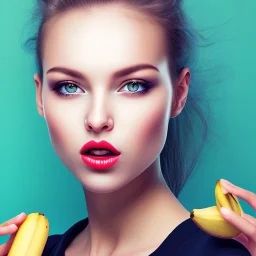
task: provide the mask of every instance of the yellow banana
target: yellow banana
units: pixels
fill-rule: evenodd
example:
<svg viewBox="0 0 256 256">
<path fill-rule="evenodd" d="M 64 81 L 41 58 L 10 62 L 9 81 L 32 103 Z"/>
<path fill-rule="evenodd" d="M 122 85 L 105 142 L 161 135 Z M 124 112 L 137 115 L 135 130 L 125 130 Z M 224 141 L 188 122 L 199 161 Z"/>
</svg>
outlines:
<svg viewBox="0 0 256 256">
<path fill-rule="evenodd" d="M 227 208 L 233 211 L 240 216 L 243 212 L 241 205 L 239 203 L 238 198 L 234 195 L 230 193 L 224 194 L 221 188 L 220 179 L 216 183 L 215 190 L 216 206 L 209 207 L 201 209 L 194 209 L 191 211 L 190 218 L 194 221 L 196 225 L 204 231 L 211 235 L 222 238 L 232 238 L 240 234 L 242 232 L 231 224 L 226 221 L 222 216 L 220 212 L 220 208 L 223 207 Z"/>
<path fill-rule="evenodd" d="M 229 209 L 241 216 L 241 215 L 243 211 L 241 206 L 239 203 L 238 198 L 234 195 L 230 193 L 224 194 L 221 188 L 221 185 L 219 179 L 216 183 L 215 192 L 216 204 L 219 210 L 220 210 L 221 207 L 224 207 Z"/>
<path fill-rule="evenodd" d="M 43 213 L 30 213 L 21 225 L 18 230 L 9 252 L 7 256 L 41 256 L 47 240 L 49 232 L 49 224 L 48 220 Z"/>
<path fill-rule="evenodd" d="M 227 222 L 225 220 L 220 214 L 219 210 L 218 210 L 217 206 L 213 206 L 208 208 L 200 209 L 194 209 L 191 213 L 191 217 L 197 225 L 200 228 L 209 234 L 217 237 L 226 238 L 230 238 L 238 235 L 241 231 L 240 231 L 233 226 Z"/>
</svg>

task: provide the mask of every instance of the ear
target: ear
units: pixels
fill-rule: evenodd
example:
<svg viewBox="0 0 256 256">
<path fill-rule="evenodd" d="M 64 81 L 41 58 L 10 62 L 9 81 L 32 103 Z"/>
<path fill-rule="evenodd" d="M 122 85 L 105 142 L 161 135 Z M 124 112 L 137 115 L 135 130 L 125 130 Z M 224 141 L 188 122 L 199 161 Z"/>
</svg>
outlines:
<svg viewBox="0 0 256 256">
<path fill-rule="evenodd" d="M 183 69 L 180 74 L 176 84 L 175 83 L 174 90 L 173 99 L 171 113 L 171 117 L 169 118 L 173 118 L 180 114 L 185 105 L 186 102 L 189 89 L 190 79 L 190 72 L 189 68 L 183 68 Z"/>
<path fill-rule="evenodd" d="M 38 74 L 35 74 L 34 76 L 34 80 L 36 88 L 36 103 L 38 112 L 43 118 L 44 116 L 43 104 L 42 97 L 42 82 Z"/>
</svg>

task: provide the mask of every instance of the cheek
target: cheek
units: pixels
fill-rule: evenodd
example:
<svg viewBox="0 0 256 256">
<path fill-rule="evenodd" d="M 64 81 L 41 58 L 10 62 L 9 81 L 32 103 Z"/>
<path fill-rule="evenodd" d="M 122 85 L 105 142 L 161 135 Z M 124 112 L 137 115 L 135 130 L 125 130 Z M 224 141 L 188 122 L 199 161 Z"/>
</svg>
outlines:
<svg viewBox="0 0 256 256">
<path fill-rule="evenodd" d="M 72 145 L 72 139 L 74 139 L 76 131 L 81 124 L 77 123 L 79 122 L 77 115 L 74 114 L 76 110 L 72 108 L 68 108 L 63 104 L 59 104 L 53 103 L 54 101 L 49 100 L 45 102 L 45 118 L 47 123 L 48 129 L 49 134 L 53 145 L 56 150 L 59 154 L 62 152 L 66 145 Z"/>
<path fill-rule="evenodd" d="M 55 147 L 60 144 L 60 142 L 65 135 L 66 133 L 65 128 L 66 130 L 66 127 L 61 120 L 54 118 L 54 114 L 49 112 L 48 115 L 46 112 L 45 116 L 47 124 L 49 135 L 53 144 Z M 62 129 L 60 128 L 61 126 L 62 128 Z"/>
<path fill-rule="evenodd" d="M 167 118 L 167 112 L 164 106 L 163 108 L 159 107 L 161 108 L 154 109 L 154 111 L 150 111 L 150 115 L 148 115 L 143 118 L 143 123 L 142 121 L 140 127 L 140 132 L 139 137 L 143 139 L 142 140 L 141 143 L 145 145 L 153 146 L 152 150 L 156 149 L 155 148 L 160 146 L 164 143 L 167 132 L 167 126 L 169 118 Z"/>
<path fill-rule="evenodd" d="M 147 154 L 143 155 L 148 157 L 148 159 L 152 159 L 153 162 L 158 155 L 159 155 L 164 145 L 166 139 L 169 120 L 169 114 L 170 112 L 168 108 L 168 99 L 164 100 L 163 101 L 164 97 L 161 97 L 161 100 L 155 102 L 157 103 L 150 109 L 148 109 L 147 114 L 145 114 L 138 124 L 139 129 L 137 135 L 136 133 L 138 139 L 136 143 L 139 147 L 139 149 L 142 153 L 146 148 Z"/>
</svg>

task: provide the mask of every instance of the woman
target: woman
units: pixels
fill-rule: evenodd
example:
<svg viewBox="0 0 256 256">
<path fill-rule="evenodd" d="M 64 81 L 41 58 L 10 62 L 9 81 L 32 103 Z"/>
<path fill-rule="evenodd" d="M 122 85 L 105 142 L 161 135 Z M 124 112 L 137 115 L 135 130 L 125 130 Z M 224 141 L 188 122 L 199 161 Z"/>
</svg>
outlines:
<svg viewBox="0 0 256 256">
<path fill-rule="evenodd" d="M 45 119 L 53 146 L 58 156 L 81 183 L 85 193 L 88 218 L 78 222 L 62 235 L 52 235 L 48 239 L 43 255 L 76 255 L 119 256 L 134 255 L 138 256 L 153 255 L 255 255 L 256 235 L 255 218 L 245 215 L 240 217 L 231 212 L 225 219 L 240 229 L 243 233 L 235 239 L 220 239 L 206 234 L 195 225 L 190 218 L 190 214 L 176 198 L 186 181 L 183 177 L 184 165 L 180 155 L 186 146 L 181 130 L 189 132 L 189 120 L 181 122 L 186 101 L 190 99 L 188 94 L 191 77 L 189 62 L 193 52 L 193 33 L 182 10 L 180 0 L 130 1 L 41 0 L 38 5 L 42 18 L 38 32 L 34 38 L 37 44 L 37 54 L 38 74 L 34 75 L 38 113 Z M 6 222 L 6 226 L 0 229 L 1 235 L 12 234 L 9 240 L 0 247 L 0 255 L 7 254 L 19 225 L 25 220 L 25 213 Z M 250 203 L 255 209 L 255 194 L 232 185 L 223 185 L 224 188 Z M 191 101 L 192 107 L 201 115 L 200 110 L 195 102 Z"/>
</svg>

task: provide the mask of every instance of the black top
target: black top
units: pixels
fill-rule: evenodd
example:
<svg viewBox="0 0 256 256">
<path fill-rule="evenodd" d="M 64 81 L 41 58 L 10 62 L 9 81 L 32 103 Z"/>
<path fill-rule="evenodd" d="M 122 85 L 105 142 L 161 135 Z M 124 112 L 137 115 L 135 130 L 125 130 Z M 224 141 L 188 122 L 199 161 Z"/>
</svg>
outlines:
<svg viewBox="0 0 256 256">
<path fill-rule="evenodd" d="M 189 218 L 181 223 L 174 229 L 154 252 L 149 255 L 152 256 L 225 256 L 251 256 L 248 250 L 240 243 L 232 239 L 227 239 L 217 238 L 208 234 L 203 231 Z M 79 221 L 70 228 L 63 234 L 51 235 L 49 236 L 45 247 L 42 256 L 65 256 L 65 251 L 72 241 L 88 224 L 88 216 L 87 218 Z"/>
</svg>

